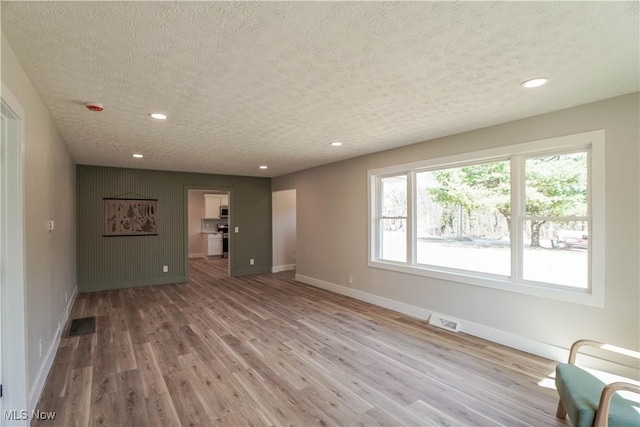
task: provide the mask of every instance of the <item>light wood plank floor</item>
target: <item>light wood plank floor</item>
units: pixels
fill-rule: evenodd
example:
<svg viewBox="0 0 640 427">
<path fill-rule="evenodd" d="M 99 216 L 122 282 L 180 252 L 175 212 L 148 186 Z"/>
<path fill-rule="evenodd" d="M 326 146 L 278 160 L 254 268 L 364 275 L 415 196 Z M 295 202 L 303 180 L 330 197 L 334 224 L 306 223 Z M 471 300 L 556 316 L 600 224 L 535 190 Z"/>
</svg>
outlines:
<svg viewBox="0 0 640 427">
<path fill-rule="evenodd" d="M 225 259 L 191 259 L 190 283 L 78 294 L 71 318 L 96 316 L 97 333 L 69 338 L 64 335 L 37 409 L 58 412 L 54 421 L 34 421 L 34 425 L 182 426 L 255 426 L 288 425 L 350 426 L 403 425 L 550 426 L 567 424 L 555 419 L 556 391 L 537 385 L 555 369 L 553 362 L 459 333 L 455 334 L 429 326 L 426 322 L 295 282 L 291 272 L 235 278 L 227 277 Z"/>
</svg>

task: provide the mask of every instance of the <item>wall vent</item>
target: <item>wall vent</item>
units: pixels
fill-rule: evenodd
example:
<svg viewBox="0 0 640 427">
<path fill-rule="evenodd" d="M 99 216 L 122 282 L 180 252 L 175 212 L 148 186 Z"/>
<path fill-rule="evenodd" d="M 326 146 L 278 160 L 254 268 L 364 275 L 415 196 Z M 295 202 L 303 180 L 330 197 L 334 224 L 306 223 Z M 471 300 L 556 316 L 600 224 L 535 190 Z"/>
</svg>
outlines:
<svg viewBox="0 0 640 427">
<path fill-rule="evenodd" d="M 429 319 L 429 324 L 434 326 L 448 330 L 453 332 L 457 332 L 460 330 L 461 324 L 459 320 L 445 317 L 441 315 L 436 313 L 432 313 Z"/>
</svg>

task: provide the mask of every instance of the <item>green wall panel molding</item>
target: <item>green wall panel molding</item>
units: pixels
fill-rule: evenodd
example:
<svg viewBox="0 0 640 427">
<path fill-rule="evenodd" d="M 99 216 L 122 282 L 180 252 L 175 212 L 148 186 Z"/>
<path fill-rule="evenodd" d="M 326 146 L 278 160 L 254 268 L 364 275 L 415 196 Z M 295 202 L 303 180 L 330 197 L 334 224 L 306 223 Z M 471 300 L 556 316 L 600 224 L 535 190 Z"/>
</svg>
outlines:
<svg viewBox="0 0 640 427">
<path fill-rule="evenodd" d="M 90 292 L 108 290 L 142 287 L 154 285 L 162 285 L 184 283 L 189 279 L 185 276 L 171 276 L 169 277 L 163 277 L 159 279 L 147 279 L 127 281 L 104 282 L 96 283 L 87 283 L 83 290 L 79 290 L 79 292 Z"/>
<path fill-rule="evenodd" d="M 260 274 L 264 274 L 271 273 L 271 267 L 257 267 L 259 268 L 254 268 L 250 269 L 244 268 L 238 271 L 237 277 L 238 276 L 243 276 Z"/>
<path fill-rule="evenodd" d="M 76 170 L 77 188 L 78 290 L 82 292 L 171 283 L 184 280 L 188 277 L 187 225 L 187 193 L 189 189 L 208 190 L 221 190 L 230 192 L 230 242 L 229 246 L 230 270 L 232 276 L 256 274 L 268 272 L 272 263 L 271 179 L 267 178 L 116 168 L 78 165 Z M 103 198 L 114 197 L 126 193 L 134 193 L 158 200 L 158 236 L 103 237 Z M 249 258 L 256 259 L 256 265 L 249 266 Z M 164 265 L 169 267 L 169 273 L 161 272 Z M 240 233 L 233 233 L 233 227 L 239 227 Z"/>
</svg>

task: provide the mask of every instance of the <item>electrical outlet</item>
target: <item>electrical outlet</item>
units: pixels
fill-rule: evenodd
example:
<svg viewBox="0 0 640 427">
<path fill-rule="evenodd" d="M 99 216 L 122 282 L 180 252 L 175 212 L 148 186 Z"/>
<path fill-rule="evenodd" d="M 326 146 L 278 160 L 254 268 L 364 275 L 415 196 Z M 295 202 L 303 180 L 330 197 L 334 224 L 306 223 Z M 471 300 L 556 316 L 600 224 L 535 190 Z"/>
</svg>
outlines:
<svg viewBox="0 0 640 427">
<path fill-rule="evenodd" d="M 250 265 L 254 265 L 254 259 L 252 259 L 254 258 L 250 259 Z"/>
<path fill-rule="evenodd" d="M 350 275 L 348 277 L 349 284 L 353 284 L 353 277 L 354 276 Z"/>
<path fill-rule="evenodd" d="M 41 338 L 39 341 L 39 353 L 40 357 L 42 356 L 43 348 L 43 341 Z"/>
<path fill-rule="evenodd" d="M 235 227 L 234 230 L 235 233 L 239 233 L 239 227 Z"/>
<path fill-rule="evenodd" d="M 53 231 L 55 227 L 54 221 L 53 220 L 49 220 L 51 221 L 48 221 L 48 231 Z"/>
<path fill-rule="evenodd" d="M 296 254 L 293 254 L 292 257 L 292 258 L 295 262 L 296 258 Z"/>
<path fill-rule="evenodd" d="M 163 272 L 166 273 L 169 271 L 168 267 L 169 266 L 165 265 L 163 267 Z"/>
</svg>

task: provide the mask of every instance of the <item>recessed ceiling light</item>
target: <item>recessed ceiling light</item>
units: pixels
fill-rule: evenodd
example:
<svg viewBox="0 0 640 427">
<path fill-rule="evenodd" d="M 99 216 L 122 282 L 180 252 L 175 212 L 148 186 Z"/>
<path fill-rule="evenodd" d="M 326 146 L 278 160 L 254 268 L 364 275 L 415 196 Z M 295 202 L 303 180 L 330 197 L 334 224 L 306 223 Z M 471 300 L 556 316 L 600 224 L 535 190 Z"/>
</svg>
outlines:
<svg viewBox="0 0 640 427">
<path fill-rule="evenodd" d="M 136 154 L 138 153 L 132 155 L 134 156 L 132 157 L 137 158 L 143 158 L 143 155 L 141 154 Z"/>
<path fill-rule="evenodd" d="M 263 170 L 268 168 L 268 166 L 264 165 L 259 166 L 260 169 L 264 169 Z"/>
<path fill-rule="evenodd" d="M 155 119 L 162 120 L 166 120 L 167 118 L 168 117 L 164 114 L 158 113 L 151 113 L 150 116 Z"/>
<path fill-rule="evenodd" d="M 521 85 L 526 88 L 534 88 L 542 86 L 546 84 L 549 80 L 550 79 L 544 78 L 535 78 L 523 82 Z"/>
<path fill-rule="evenodd" d="M 331 142 L 329 145 L 334 147 L 338 147 L 342 145 L 342 142 L 338 141 L 333 141 L 335 142 Z"/>
</svg>

